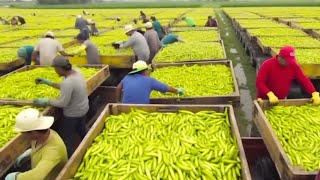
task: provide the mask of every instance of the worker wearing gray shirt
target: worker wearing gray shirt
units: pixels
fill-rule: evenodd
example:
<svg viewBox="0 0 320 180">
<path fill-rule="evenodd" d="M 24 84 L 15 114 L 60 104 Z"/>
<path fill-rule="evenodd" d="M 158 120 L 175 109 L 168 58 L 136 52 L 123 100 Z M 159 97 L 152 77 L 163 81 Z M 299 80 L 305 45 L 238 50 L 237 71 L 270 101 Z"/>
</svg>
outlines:
<svg viewBox="0 0 320 180">
<path fill-rule="evenodd" d="M 80 30 L 80 33 L 84 33 L 87 37 L 88 38 L 89 38 L 90 30 L 88 26 L 89 24 L 87 20 L 85 19 L 80 15 L 78 15 L 76 20 L 75 23 L 75 28 Z"/>
<path fill-rule="evenodd" d="M 87 63 L 90 64 L 101 64 L 101 61 L 98 50 L 95 44 L 94 44 L 88 39 L 86 37 L 83 33 L 79 33 L 76 38 L 79 44 L 81 44 L 78 49 L 71 53 L 72 54 L 78 54 L 85 50 L 86 51 Z"/>
<path fill-rule="evenodd" d="M 59 121 L 59 130 L 58 132 L 64 141 L 66 145 L 69 157 L 71 157 L 74 150 L 74 134 L 77 133 L 83 139 L 87 132 L 87 130 L 85 125 L 86 115 L 89 109 L 89 103 L 87 94 L 86 81 L 82 74 L 78 71 L 72 68 L 72 66 L 67 58 L 62 56 L 57 56 L 53 61 L 53 65 L 57 74 L 60 76 L 64 77 L 64 78 L 61 84 L 54 83 L 46 79 L 42 78 L 37 78 L 36 81 L 37 84 L 45 84 L 55 88 L 60 89 L 60 97 L 57 99 L 39 98 L 34 100 L 34 104 L 41 107 L 50 105 L 56 107 L 63 109 L 63 117 L 61 121 Z"/>
<path fill-rule="evenodd" d="M 152 63 L 152 61 L 154 57 L 159 50 L 161 46 L 160 40 L 158 35 L 156 31 L 153 28 L 153 26 L 151 22 L 147 22 L 145 25 L 146 29 L 146 31 L 144 35 L 145 38 L 149 47 L 150 51 L 149 61 L 146 63 L 148 64 Z"/>
<path fill-rule="evenodd" d="M 128 41 L 120 45 L 120 48 L 124 48 L 131 47 L 137 57 L 137 60 L 142 60 L 148 63 L 150 52 L 148 45 L 143 35 L 139 33 L 135 30 L 132 25 L 126 25 L 125 28 L 126 35 L 130 37 Z"/>
</svg>

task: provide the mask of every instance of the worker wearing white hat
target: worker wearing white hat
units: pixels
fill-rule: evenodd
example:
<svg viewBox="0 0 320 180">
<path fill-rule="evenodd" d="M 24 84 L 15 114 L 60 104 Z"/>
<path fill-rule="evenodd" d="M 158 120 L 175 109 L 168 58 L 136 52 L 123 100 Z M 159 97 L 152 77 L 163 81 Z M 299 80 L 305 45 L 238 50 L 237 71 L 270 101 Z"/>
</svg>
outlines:
<svg viewBox="0 0 320 180">
<path fill-rule="evenodd" d="M 143 35 L 137 32 L 135 28 L 131 25 L 126 25 L 124 29 L 127 36 L 130 36 L 129 40 L 124 43 L 120 45 L 120 48 L 126 48 L 131 47 L 137 57 L 137 60 L 142 60 L 148 63 L 150 52 L 148 45 Z"/>
<path fill-rule="evenodd" d="M 38 42 L 34 49 L 32 56 L 32 61 L 34 61 L 35 62 L 38 55 L 39 55 L 40 59 L 40 65 L 51 66 L 53 60 L 58 54 L 59 53 L 64 56 L 72 56 L 64 51 L 64 49 L 62 45 L 59 41 L 55 40 L 54 33 L 50 31 L 48 31 L 45 35 L 45 37 Z"/>
<path fill-rule="evenodd" d="M 152 61 L 157 52 L 160 50 L 161 45 L 159 37 L 156 31 L 155 31 L 151 22 L 147 22 L 145 25 L 146 29 L 144 36 L 147 42 L 150 52 L 150 54 L 148 64 L 152 63 Z"/>
<path fill-rule="evenodd" d="M 133 64 L 132 71 L 121 81 L 117 87 L 117 94 L 119 101 L 123 93 L 122 102 L 122 103 L 133 104 L 149 104 L 150 102 L 150 93 L 154 90 L 159 91 L 163 93 L 168 92 L 176 93 L 181 95 L 185 93 L 183 88 L 174 88 L 168 85 L 162 83 L 151 77 L 149 77 L 149 72 L 150 66 L 147 65 L 146 62 L 139 60 Z"/>
<path fill-rule="evenodd" d="M 26 160 L 27 158 L 31 158 L 31 170 L 22 173 L 18 172 L 13 172 L 9 174 L 5 177 L 5 180 L 13 180 L 36 179 L 55 179 L 56 177 L 67 162 L 67 153 L 66 148 L 62 140 L 56 132 L 50 129 L 54 121 L 54 118 L 50 116 L 42 116 L 40 112 L 36 109 L 29 108 L 22 111 L 17 115 L 16 120 L 15 130 L 23 134 L 31 143 L 31 148 L 26 151 L 16 159 L 16 166 L 21 166 L 22 162 Z"/>
</svg>

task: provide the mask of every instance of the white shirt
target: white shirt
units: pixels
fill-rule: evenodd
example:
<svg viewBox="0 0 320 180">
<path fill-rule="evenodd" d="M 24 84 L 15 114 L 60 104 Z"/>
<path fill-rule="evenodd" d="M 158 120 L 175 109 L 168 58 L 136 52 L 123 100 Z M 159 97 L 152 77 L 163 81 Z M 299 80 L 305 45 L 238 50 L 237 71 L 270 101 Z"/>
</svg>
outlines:
<svg viewBox="0 0 320 180">
<path fill-rule="evenodd" d="M 65 51 L 64 50 L 61 43 L 56 40 L 49 38 L 44 38 L 40 40 L 35 47 L 34 51 L 38 51 L 40 55 L 40 65 L 51 66 L 54 58 L 58 55 L 58 52 L 63 51 Z"/>
</svg>

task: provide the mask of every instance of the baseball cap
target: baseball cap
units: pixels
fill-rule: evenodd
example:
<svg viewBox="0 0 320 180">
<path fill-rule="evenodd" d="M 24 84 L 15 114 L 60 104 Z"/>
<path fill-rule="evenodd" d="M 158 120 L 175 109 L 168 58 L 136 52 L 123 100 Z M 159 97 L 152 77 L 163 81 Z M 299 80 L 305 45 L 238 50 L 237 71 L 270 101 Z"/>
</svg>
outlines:
<svg viewBox="0 0 320 180">
<path fill-rule="evenodd" d="M 146 24 L 145 22 L 145 27 L 148 28 L 148 29 L 153 27 L 152 23 L 151 22 L 147 22 Z"/>
<path fill-rule="evenodd" d="M 40 112 L 37 109 L 29 108 L 28 109 L 22 110 L 16 117 L 15 131 L 20 132 L 25 132 L 38 130 L 42 130 L 49 129 L 52 125 L 54 121 L 54 117 L 50 116 L 42 116 Z"/>
<path fill-rule="evenodd" d="M 291 46 L 285 46 L 281 48 L 279 52 L 279 56 L 280 54 L 288 63 L 294 61 L 296 61 L 295 54 L 295 48 Z"/>
<path fill-rule="evenodd" d="M 45 35 L 46 36 L 54 37 L 54 33 L 52 31 L 48 31 Z"/>
<path fill-rule="evenodd" d="M 53 61 L 53 66 L 56 67 L 60 67 L 64 68 L 70 66 L 71 66 L 71 64 L 68 59 L 67 57 L 61 56 L 57 56 Z"/>
</svg>

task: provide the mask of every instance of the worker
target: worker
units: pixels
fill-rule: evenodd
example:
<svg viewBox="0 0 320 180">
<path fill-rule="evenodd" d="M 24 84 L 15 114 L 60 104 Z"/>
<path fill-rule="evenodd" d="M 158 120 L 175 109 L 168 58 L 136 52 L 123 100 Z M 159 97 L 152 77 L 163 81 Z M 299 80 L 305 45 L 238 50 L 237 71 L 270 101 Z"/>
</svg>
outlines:
<svg viewBox="0 0 320 180">
<path fill-rule="evenodd" d="M 18 25 L 18 21 L 16 17 L 12 17 L 14 18 L 11 18 L 10 22 L 12 26 L 17 26 Z"/>
<path fill-rule="evenodd" d="M 126 48 L 131 47 L 133 50 L 137 58 L 137 60 L 142 60 L 146 62 L 149 60 L 150 51 L 147 43 L 146 40 L 143 35 L 136 31 L 136 29 L 131 25 L 126 25 L 125 28 L 125 32 L 127 36 L 130 36 L 129 40 L 124 43 L 120 44 L 120 48 Z"/>
<path fill-rule="evenodd" d="M 40 60 L 40 65 L 51 66 L 53 60 L 57 55 L 59 53 L 64 56 L 72 56 L 72 55 L 65 52 L 63 47 L 61 43 L 54 39 L 54 33 L 50 31 L 48 31 L 45 35 L 45 37 L 38 42 L 34 49 L 32 56 L 32 61 L 36 62 L 36 58 L 39 54 L 40 57 L 39 62 Z"/>
<path fill-rule="evenodd" d="M 17 19 L 20 24 L 21 25 L 27 24 L 26 23 L 26 22 L 24 18 L 20 16 L 16 16 Z"/>
<path fill-rule="evenodd" d="M 217 27 L 217 23 L 216 19 L 212 18 L 212 16 L 208 16 L 208 19 L 205 25 L 205 27 Z"/>
<path fill-rule="evenodd" d="M 140 11 L 140 16 L 138 16 L 142 19 L 146 19 L 147 18 L 146 14 L 142 11 Z"/>
<path fill-rule="evenodd" d="M 146 40 L 150 51 L 149 60 L 147 63 L 148 64 L 152 63 L 152 61 L 157 52 L 159 51 L 161 46 L 159 38 L 157 33 L 153 28 L 153 26 L 151 22 L 147 22 L 145 25 L 146 29 L 144 36 Z"/>
<path fill-rule="evenodd" d="M 88 39 L 86 39 L 86 37 L 83 33 L 79 33 L 76 38 L 77 42 L 82 45 L 74 52 L 71 54 L 78 54 L 83 51 L 86 51 L 86 56 L 88 65 L 89 64 L 101 64 L 101 61 L 98 50 L 95 44 L 94 44 Z"/>
<path fill-rule="evenodd" d="M 90 35 L 93 36 L 98 36 L 99 34 L 99 32 L 96 26 L 96 22 L 95 22 L 90 19 L 87 20 L 89 25 L 90 25 Z"/>
<path fill-rule="evenodd" d="M 290 46 L 285 46 L 280 49 L 279 55 L 265 61 L 262 65 L 258 73 L 256 81 L 257 93 L 257 97 L 259 102 L 263 99 L 269 99 L 271 105 L 278 104 L 279 99 L 285 99 L 288 95 L 293 79 L 297 79 L 298 82 L 305 88 L 308 93 L 312 95 L 312 99 L 314 104 L 320 104 L 320 100 L 319 93 L 315 89 L 311 82 L 303 73 L 301 69 L 297 63 L 295 56 L 295 49 Z"/>
<path fill-rule="evenodd" d="M 154 29 L 157 33 L 160 40 L 163 40 L 161 39 L 165 36 L 165 32 L 162 26 L 158 20 L 157 20 L 155 16 L 151 16 L 151 20 L 154 22 L 152 24 Z"/>
<path fill-rule="evenodd" d="M 315 179 L 316 180 L 320 180 L 320 171 L 319 171 Z"/>
<path fill-rule="evenodd" d="M 180 37 L 174 34 L 170 33 L 165 36 L 164 37 L 161 41 L 161 46 L 165 47 L 166 46 L 169 44 L 171 44 L 177 42 L 187 42 Z"/>
<path fill-rule="evenodd" d="M 1 17 L 0 16 L 0 20 L 3 26 L 4 25 L 10 25 L 9 21 L 8 21 L 5 19 Z"/>
<path fill-rule="evenodd" d="M 174 88 L 165 84 L 162 83 L 151 77 L 149 77 L 149 71 L 150 67 L 146 64 L 146 62 L 139 60 L 133 64 L 133 70 L 121 81 L 117 87 L 117 96 L 119 101 L 121 97 L 122 92 L 123 94 L 122 103 L 133 104 L 149 104 L 150 102 L 150 94 L 152 90 L 154 90 L 159 91 L 163 93 L 168 92 L 176 93 L 181 95 L 185 93 L 183 88 Z"/>
<path fill-rule="evenodd" d="M 183 19 L 187 24 L 187 26 L 191 27 L 195 27 L 196 25 L 194 21 L 191 17 L 182 17 L 182 21 Z"/>
<path fill-rule="evenodd" d="M 26 46 L 20 47 L 17 52 L 17 54 L 19 58 L 20 59 L 22 59 L 26 62 L 23 63 L 26 65 L 31 65 L 32 60 L 30 59 L 32 59 L 32 55 L 34 48 L 33 46 L 28 45 Z"/>
<path fill-rule="evenodd" d="M 22 133 L 30 143 L 31 148 L 27 150 L 21 155 L 17 158 L 15 163 L 16 167 L 20 167 L 26 160 L 31 159 L 31 170 L 24 172 L 13 172 L 8 174 L 5 178 L 5 180 L 15 180 L 38 179 L 55 179 L 68 161 L 66 147 L 63 141 L 60 137 L 54 130 L 50 129 L 54 121 L 54 117 L 48 116 L 42 116 L 40 112 L 37 109 L 30 108 L 22 110 L 16 117 L 15 131 Z"/>
<path fill-rule="evenodd" d="M 87 20 L 85 19 L 80 15 L 78 15 L 76 20 L 75 23 L 75 28 L 80 30 L 80 33 L 82 33 L 86 35 L 88 39 L 90 36 L 90 30 L 88 26 L 89 24 Z"/>
<path fill-rule="evenodd" d="M 80 137 L 82 139 L 86 136 L 87 130 L 85 123 L 87 113 L 89 109 L 89 105 L 87 93 L 86 80 L 81 73 L 77 70 L 72 68 L 72 66 L 67 58 L 63 56 L 57 56 L 53 61 L 53 66 L 55 70 L 58 75 L 64 77 L 62 83 L 60 84 L 55 83 L 43 78 L 37 78 L 36 81 L 37 84 L 45 84 L 60 90 L 60 96 L 58 99 L 38 98 L 34 100 L 34 104 L 41 107 L 48 106 L 48 105 L 59 108 L 63 108 L 63 116 L 60 122 L 59 132 L 58 132 L 64 141 L 67 147 L 68 157 L 72 157 L 71 156 L 74 150 L 74 134 L 77 133 Z"/>
</svg>

